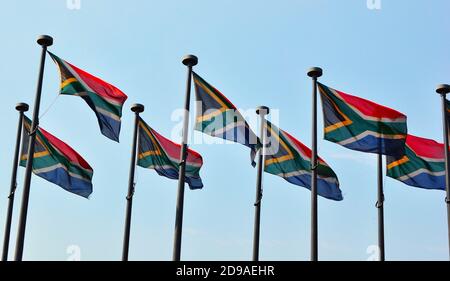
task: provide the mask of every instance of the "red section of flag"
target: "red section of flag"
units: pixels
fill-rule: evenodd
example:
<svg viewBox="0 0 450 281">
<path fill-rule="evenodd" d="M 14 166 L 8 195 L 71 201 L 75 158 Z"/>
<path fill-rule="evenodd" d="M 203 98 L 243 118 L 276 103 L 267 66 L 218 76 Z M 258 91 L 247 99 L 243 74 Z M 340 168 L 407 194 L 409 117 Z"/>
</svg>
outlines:
<svg viewBox="0 0 450 281">
<path fill-rule="evenodd" d="M 390 108 L 359 97 L 353 96 L 342 92 L 337 90 L 335 90 L 342 98 L 346 102 L 354 107 L 359 111 L 365 115 L 370 117 L 379 118 L 385 118 L 392 119 L 405 118 L 407 116 L 395 110 Z"/>
<path fill-rule="evenodd" d="M 96 77 L 73 65 L 67 62 L 66 62 L 80 77 L 83 81 L 85 83 L 97 94 L 107 99 L 112 100 L 117 103 L 122 104 L 126 101 L 127 97 L 122 91 L 113 85 L 110 84 L 97 77 Z"/>
<path fill-rule="evenodd" d="M 181 145 L 174 142 L 166 138 L 158 133 L 154 130 L 152 130 L 152 134 L 153 134 L 169 157 L 176 159 L 179 159 L 180 155 L 181 147 Z M 188 148 L 187 161 L 187 162 L 194 163 L 201 165 L 203 164 L 202 158 L 200 154 L 193 150 L 189 149 Z"/>
<path fill-rule="evenodd" d="M 436 142 L 436 141 L 407 134 L 406 145 L 410 147 L 417 155 L 422 157 L 435 159 L 438 160 L 444 160 L 445 156 L 444 148 L 444 144 Z"/>
<path fill-rule="evenodd" d="M 311 149 L 306 146 L 298 140 L 288 133 L 284 131 L 282 131 L 291 141 L 296 147 L 299 150 L 303 152 L 303 154 L 311 160 L 312 156 L 312 152 Z M 319 161 L 325 163 L 325 162 L 322 158 L 318 157 Z"/>
<path fill-rule="evenodd" d="M 86 169 L 92 170 L 92 167 L 88 164 L 86 160 L 73 149 L 68 145 L 59 139 L 48 132 L 41 128 L 39 128 L 39 129 L 44 136 L 54 147 L 68 159 L 73 163 L 78 165 Z"/>
</svg>

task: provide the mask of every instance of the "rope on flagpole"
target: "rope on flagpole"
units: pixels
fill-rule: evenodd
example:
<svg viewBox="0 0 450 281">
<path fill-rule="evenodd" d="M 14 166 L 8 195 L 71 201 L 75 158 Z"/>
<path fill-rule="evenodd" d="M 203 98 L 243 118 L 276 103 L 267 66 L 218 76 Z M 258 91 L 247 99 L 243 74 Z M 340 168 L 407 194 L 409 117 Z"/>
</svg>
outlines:
<svg viewBox="0 0 450 281">
<path fill-rule="evenodd" d="M 135 188 L 138 182 L 139 178 L 139 169 L 135 169 L 135 175 L 133 185 L 132 195 L 130 196 L 134 196 L 135 190 Z M 137 163 L 136 161 L 136 165 L 137 167 Z"/>
<path fill-rule="evenodd" d="M 56 102 L 60 95 L 59 93 L 53 100 L 50 104 L 39 117 L 39 119 L 42 119 L 48 112 L 53 106 Z"/>
<path fill-rule="evenodd" d="M 382 200 L 381 202 L 377 201 L 375 205 L 376 208 L 381 208 L 384 204 L 385 199 L 384 192 L 385 188 L 386 190 L 386 176 L 387 178 L 386 174 L 383 178 L 383 189 Z"/>
<path fill-rule="evenodd" d="M 8 197 L 8 199 L 10 199 L 14 197 L 17 187 L 17 180 L 14 184 L 13 190 L 11 191 Z"/>
</svg>

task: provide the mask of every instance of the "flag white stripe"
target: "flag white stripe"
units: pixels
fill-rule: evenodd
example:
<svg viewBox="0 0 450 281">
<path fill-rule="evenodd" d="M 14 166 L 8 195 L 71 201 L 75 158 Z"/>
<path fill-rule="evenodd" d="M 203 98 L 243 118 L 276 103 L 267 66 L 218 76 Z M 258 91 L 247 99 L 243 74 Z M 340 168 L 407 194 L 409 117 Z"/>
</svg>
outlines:
<svg viewBox="0 0 450 281">
<path fill-rule="evenodd" d="M 280 173 L 276 175 L 282 177 L 284 178 L 297 176 L 306 175 L 310 175 L 311 173 L 307 171 L 302 170 L 300 171 L 295 171 L 287 173 Z M 336 178 L 330 177 L 324 177 L 318 176 L 319 179 L 326 181 L 332 184 L 338 184 L 338 182 Z"/>
<path fill-rule="evenodd" d="M 445 176 L 445 171 L 435 172 L 433 172 L 423 168 L 421 168 L 411 173 L 397 178 L 399 180 L 404 181 L 419 175 L 423 173 L 426 174 L 433 176 Z"/>
<path fill-rule="evenodd" d="M 156 168 L 168 170 L 168 169 L 172 169 L 177 171 L 178 173 L 178 170 L 172 166 L 168 165 L 150 165 L 145 168 L 153 169 L 157 169 Z M 196 177 L 198 176 L 191 173 L 185 172 L 186 176 L 192 177 Z"/>
<path fill-rule="evenodd" d="M 66 167 L 60 163 L 51 166 L 39 169 L 33 169 L 33 171 L 37 174 L 43 173 L 50 172 L 59 168 L 61 168 L 65 170 L 71 177 L 77 178 L 84 181 L 89 182 L 90 182 L 90 179 L 82 177 L 83 176 L 74 173 L 67 170 L 67 167 Z"/>
<path fill-rule="evenodd" d="M 341 145 L 346 145 L 357 141 L 362 139 L 368 136 L 373 136 L 378 138 L 395 139 L 401 139 L 403 138 L 399 135 L 390 135 L 382 134 L 371 131 L 364 131 L 364 132 L 356 136 L 353 136 L 349 138 L 339 142 L 337 143 Z"/>
</svg>

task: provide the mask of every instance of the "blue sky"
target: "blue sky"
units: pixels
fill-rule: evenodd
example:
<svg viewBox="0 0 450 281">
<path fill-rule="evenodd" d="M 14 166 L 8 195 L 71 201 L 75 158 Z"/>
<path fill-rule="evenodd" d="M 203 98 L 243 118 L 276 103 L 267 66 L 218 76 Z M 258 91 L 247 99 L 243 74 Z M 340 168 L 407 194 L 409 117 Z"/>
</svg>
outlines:
<svg viewBox="0 0 450 281">
<path fill-rule="evenodd" d="M 121 256 L 133 116 L 128 108 L 135 102 L 145 103 L 146 109 L 142 116 L 154 129 L 169 137 L 179 122 L 172 114 L 183 105 L 186 69 L 181 63 L 181 56 L 191 52 L 200 58 L 195 71 L 216 87 L 240 108 L 248 110 L 262 104 L 279 110 L 279 126 L 310 146 L 311 82 L 305 71 L 311 66 L 321 66 L 324 70 L 322 82 L 334 88 L 366 98 L 396 109 L 408 115 L 409 133 L 442 141 L 440 98 L 433 92 L 437 84 L 450 82 L 449 2 L 444 0 L 429 1 L 381 0 L 381 10 L 367 9 L 366 0 L 264 1 L 208 0 L 176 1 L 129 1 L 81 0 L 81 10 L 68 10 L 65 0 L 3 1 L 0 16 L 2 42 L 0 72 L 2 84 L 0 159 L 0 233 L 2 237 L 5 217 L 17 120 L 16 103 L 22 101 L 32 104 L 34 100 L 40 50 L 34 39 L 41 33 L 54 36 L 53 53 L 117 86 L 130 97 L 124 107 L 120 145 L 100 135 L 95 116 L 80 98 L 65 96 L 58 97 L 59 75 L 52 61 L 47 59 L 43 90 L 41 113 L 50 108 L 40 121 L 43 127 L 75 148 L 94 168 L 94 192 L 88 201 L 39 178 L 33 176 L 24 254 L 25 260 L 65 260 L 70 258 L 70 245 L 79 247 L 82 260 L 119 260 Z M 205 187 L 199 191 L 186 190 L 182 255 L 183 260 L 251 260 L 256 170 L 249 165 L 249 150 L 241 145 L 219 145 L 193 144 L 192 148 L 203 154 L 204 164 L 201 173 Z M 323 260 L 365 260 L 369 258 L 368 247 L 377 243 L 376 178 L 376 156 L 352 151 L 323 140 L 319 129 L 319 153 L 338 174 L 345 201 L 335 202 L 319 198 L 319 258 Z M 386 258 L 390 260 L 448 260 L 445 192 L 416 189 L 386 177 L 385 188 Z M 267 173 L 264 177 L 261 229 L 261 260 L 309 260 L 310 192 Z M 131 260 L 171 260 L 177 182 L 158 176 L 154 171 L 138 168 L 136 192 L 134 199 L 130 254 Z M 13 257 L 24 170 L 20 167 L 10 253 Z"/>
</svg>

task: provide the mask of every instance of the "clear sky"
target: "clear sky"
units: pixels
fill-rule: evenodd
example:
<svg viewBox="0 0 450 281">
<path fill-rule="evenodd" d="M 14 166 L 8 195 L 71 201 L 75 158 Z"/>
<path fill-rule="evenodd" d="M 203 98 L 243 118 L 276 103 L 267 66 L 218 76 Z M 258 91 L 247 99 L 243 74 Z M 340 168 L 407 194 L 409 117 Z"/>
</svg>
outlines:
<svg viewBox="0 0 450 281">
<path fill-rule="evenodd" d="M 68 143 L 94 167 L 94 192 L 89 200 L 72 194 L 38 177 L 33 177 L 32 182 L 24 254 L 24 260 L 65 260 L 73 256 L 72 248 L 79 249 L 81 260 L 119 260 L 121 256 L 133 116 L 129 109 L 133 102 L 143 103 L 147 107 L 142 116 L 147 123 L 162 134 L 179 141 L 173 134 L 180 121 L 174 114 L 184 103 L 186 69 L 181 63 L 181 56 L 191 52 L 200 58 L 195 71 L 226 95 L 237 106 L 250 112 L 260 104 L 278 110 L 280 127 L 310 147 L 311 83 L 305 72 L 310 66 L 321 66 L 324 70 L 323 83 L 396 109 L 407 115 L 409 133 L 442 141 L 440 100 L 434 89 L 437 84 L 450 82 L 449 2 L 445 0 L 423 1 L 381 0 L 381 10 L 369 9 L 365 0 L 243 1 L 232 0 L 144 1 L 81 0 L 80 9 L 68 9 L 66 0 L 2 1 L 0 12 L 1 40 L 0 64 L 2 137 L 0 141 L 0 232 L 2 240 L 18 114 L 13 108 L 17 102 L 34 103 L 40 48 L 34 41 L 40 33 L 54 36 L 53 53 L 117 86 L 130 97 L 124 107 L 120 145 L 100 135 L 96 117 L 81 98 L 66 96 L 58 97 L 59 75 L 53 62 L 47 57 L 43 89 L 41 113 L 50 108 L 41 120 L 41 126 Z M 202 154 L 204 163 L 201 173 L 205 187 L 196 191 L 186 190 L 182 255 L 183 260 L 251 260 L 256 170 L 249 164 L 249 150 L 241 145 L 213 145 L 194 143 L 191 147 Z M 337 202 L 319 198 L 319 258 L 323 260 L 365 260 L 372 257 L 367 248 L 377 243 L 376 176 L 376 156 L 349 150 L 324 140 L 319 130 L 319 153 L 338 174 L 345 201 Z M 385 182 L 385 212 L 386 258 L 390 260 L 447 260 L 448 256 L 445 192 L 416 189 L 386 177 Z M 261 229 L 261 260 L 309 260 L 310 192 L 304 188 L 292 185 L 277 176 L 265 174 Z M 172 251 L 177 181 L 158 176 L 155 171 L 138 168 L 137 183 L 133 209 L 130 254 L 131 260 L 171 260 Z M 13 256 L 22 190 L 24 169 L 20 167 L 10 252 Z M 323 121 L 319 113 L 319 128 Z"/>
</svg>

